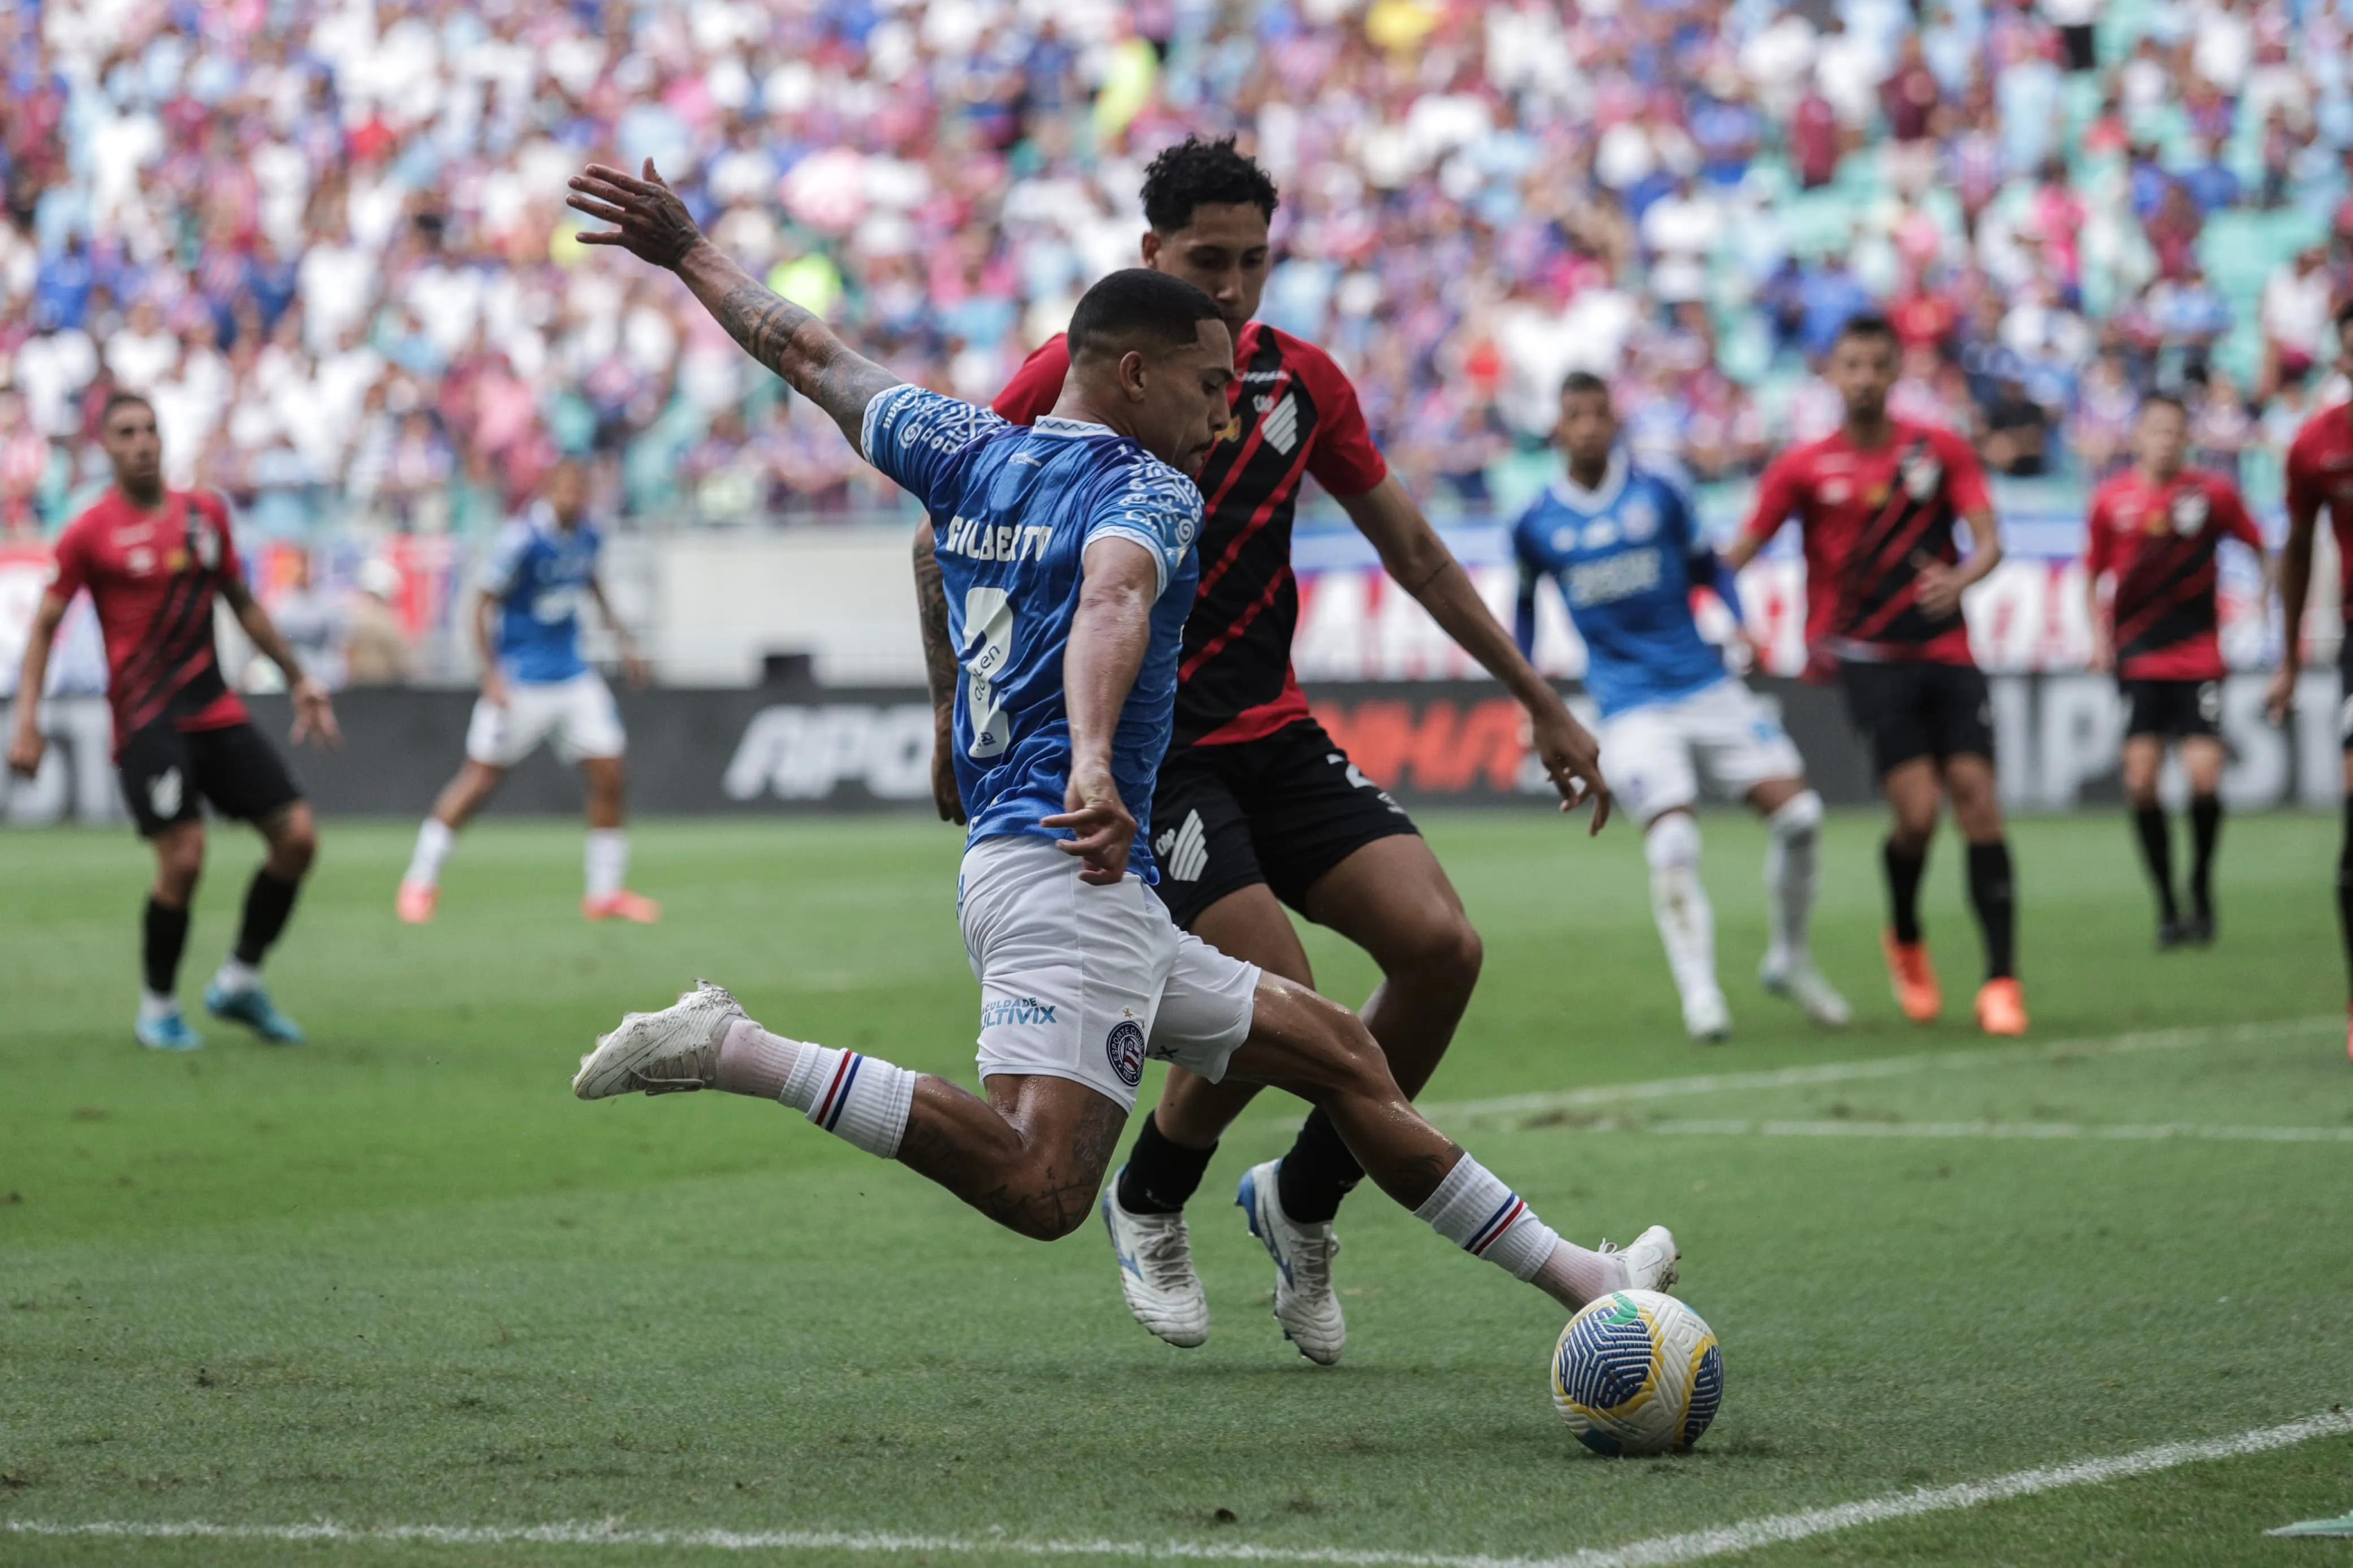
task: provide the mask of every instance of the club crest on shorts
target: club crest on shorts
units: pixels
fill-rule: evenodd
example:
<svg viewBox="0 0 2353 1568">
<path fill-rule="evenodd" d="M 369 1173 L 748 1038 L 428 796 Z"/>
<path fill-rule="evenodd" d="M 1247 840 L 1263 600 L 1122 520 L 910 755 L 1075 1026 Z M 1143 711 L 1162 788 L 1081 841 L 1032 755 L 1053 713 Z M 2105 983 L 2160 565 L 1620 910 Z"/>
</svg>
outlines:
<svg viewBox="0 0 2353 1568">
<path fill-rule="evenodd" d="M 1141 1026 L 1132 1018 L 1124 1018 L 1113 1026 L 1106 1038 L 1106 1054 L 1110 1066 L 1120 1080 L 1130 1087 L 1139 1085 L 1145 1057 L 1145 1037 Z"/>
</svg>

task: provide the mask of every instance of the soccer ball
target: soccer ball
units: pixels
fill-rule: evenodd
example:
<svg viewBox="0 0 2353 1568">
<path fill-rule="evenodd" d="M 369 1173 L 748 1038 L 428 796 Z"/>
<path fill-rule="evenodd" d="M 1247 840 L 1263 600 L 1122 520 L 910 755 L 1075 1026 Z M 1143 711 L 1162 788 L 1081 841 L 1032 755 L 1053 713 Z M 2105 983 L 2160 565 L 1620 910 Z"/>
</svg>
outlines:
<svg viewBox="0 0 2353 1568">
<path fill-rule="evenodd" d="M 1695 1311 L 1674 1297 L 1646 1290 L 1621 1290 L 1591 1301 L 1572 1319 L 1559 1337 L 1550 1365 L 1555 1408 L 1584 1445 L 1607 1456 L 1645 1456 L 1690 1447 L 1708 1427 L 1720 1404 L 1723 1385 L 1722 1356 L 1715 1336 Z"/>
</svg>

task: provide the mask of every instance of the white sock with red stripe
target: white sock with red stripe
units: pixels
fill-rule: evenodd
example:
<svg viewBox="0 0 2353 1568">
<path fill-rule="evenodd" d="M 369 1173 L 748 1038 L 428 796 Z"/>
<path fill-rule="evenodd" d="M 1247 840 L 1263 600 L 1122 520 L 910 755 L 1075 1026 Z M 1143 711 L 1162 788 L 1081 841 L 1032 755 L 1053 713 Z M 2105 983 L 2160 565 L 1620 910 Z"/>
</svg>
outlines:
<svg viewBox="0 0 2353 1568">
<path fill-rule="evenodd" d="M 1523 1281 L 1532 1282 L 1573 1310 L 1624 1282 L 1625 1266 L 1617 1258 L 1579 1247 L 1560 1238 L 1526 1203 L 1466 1152 L 1414 1215 L 1465 1250 L 1498 1265 Z"/>
<path fill-rule="evenodd" d="M 809 1121 L 867 1152 L 889 1160 L 896 1156 L 909 1118 L 917 1075 L 874 1058 L 797 1041 L 799 1048 L 778 1098 L 782 1103 L 802 1111 Z"/>
</svg>

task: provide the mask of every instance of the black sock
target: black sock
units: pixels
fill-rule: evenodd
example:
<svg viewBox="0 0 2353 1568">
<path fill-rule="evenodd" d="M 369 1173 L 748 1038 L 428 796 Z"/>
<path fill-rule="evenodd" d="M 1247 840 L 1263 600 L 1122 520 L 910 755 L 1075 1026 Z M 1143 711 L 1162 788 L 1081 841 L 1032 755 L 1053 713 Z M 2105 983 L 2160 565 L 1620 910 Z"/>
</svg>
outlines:
<svg viewBox="0 0 2353 1568">
<path fill-rule="evenodd" d="M 241 927 L 233 951 L 237 962 L 257 967 L 284 929 L 299 891 L 300 882 L 279 879 L 263 868 L 257 870 L 249 885 L 244 906 Z"/>
<path fill-rule="evenodd" d="M 1916 850 L 1904 850 L 1892 837 L 1883 844 L 1883 861 L 1888 887 L 1893 929 L 1897 941 L 1906 944 L 1915 943 L 1922 940 L 1917 908 L 1919 887 L 1925 872 L 1926 856 L 1925 845 Z"/>
<path fill-rule="evenodd" d="M 2200 918 L 2211 919 L 2212 911 L 2211 872 L 2221 826 L 2222 806 L 2217 795 L 2193 795 L 2189 807 L 2193 846 L 2193 860 L 2189 881 L 2190 900 L 2193 912 Z"/>
<path fill-rule="evenodd" d="M 1169 1141 L 1158 1129 L 1155 1116 L 1147 1116 L 1118 1180 L 1117 1195 L 1121 1206 L 1133 1214 L 1179 1214 L 1198 1187 L 1216 1147 L 1196 1151 Z"/>
<path fill-rule="evenodd" d="M 1298 1224 L 1330 1222 L 1341 1202 L 1366 1174 L 1320 1106 L 1306 1119 L 1290 1152 L 1282 1159 L 1278 1169 L 1278 1196 L 1285 1215 Z"/>
<path fill-rule="evenodd" d="M 2153 804 L 2134 808 L 2133 816 L 2145 864 L 2157 889 L 2162 918 L 2169 923 L 2178 920 L 2179 912 L 2171 875 L 2169 826 L 2162 806 Z"/>
<path fill-rule="evenodd" d="M 2353 990 L 2353 795 L 2348 795 L 2345 804 L 2344 840 L 2337 869 L 2337 891 L 2341 933 L 2345 944 L 2348 975 L 2348 990 Z"/>
<path fill-rule="evenodd" d="M 170 995 L 175 991 L 176 976 L 190 924 L 190 913 L 186 908 L 174 909 L 162 904 L 151 896 L 145 906 L 142 925 L 142 967 L 146 989 L 156 995 Z"/>
<path fill-rule="evenodd" d="M 1967 878 L 1969 896 L 1979 923 L 1986 952 L 1988 979 L 2010 977 L 2015 973 L 2014 936 L 2016 902 L 2012 861 L 2005 840 L 1987 844 L 1970 844 L 1968 848 Z"/>
</svg>

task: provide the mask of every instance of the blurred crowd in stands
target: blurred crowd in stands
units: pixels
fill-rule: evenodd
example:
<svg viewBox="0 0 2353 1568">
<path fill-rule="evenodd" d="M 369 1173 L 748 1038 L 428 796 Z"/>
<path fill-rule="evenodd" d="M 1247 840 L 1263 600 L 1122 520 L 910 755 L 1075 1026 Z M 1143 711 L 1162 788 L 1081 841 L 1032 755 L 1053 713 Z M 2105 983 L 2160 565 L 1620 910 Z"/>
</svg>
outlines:
<svg viewBox="0 0 2353 1568">
<path fill-rule="evenodd" d="M 1327 344 L 1357 379 L 1373 426 L 1410 485 L 1442 507 L 1482 510 L 1511 465 L 1536 463 L 1561 374 L 1586 368 L 1612 378 L 1635 449 L 1704 482 L 1751 473 L 1772 445 L 1827 429 L 1837 405 L 1809 367 L 1846 316 L 1875 301 L 1906 342 L 1904 411 L 1968 431 L 2001 471 L 2088 480 L 2112 466 L 2138 393 L 2161 384 L 2191 395 L 2200 458 L 2261 484 L 2333 370 L 2315 361 L 2330 306 L 2353 282 L 2353 0 L 14 0 L 0 28 L 0 531 L 19 539 L 52 532 L 101 468 L 90 433 L 105 388 L 139 388 L 155 401 L 174 479 L 223 489 L 252 531 L 480 531 L 507 511 L 560 451 L 593 453 L 607 504 L 644 521 L 824 521 L 891 503 L 823 418 L 782 395 L 669 279 L 576 243 L 564 179 L 586 160 L 656 161 L 722 245 L 905 374 L 986 399 L 1095 275 L 1135 257 L 1141 164 L 1187 131 L 1238 132 L 1283 186 L 1264 318 Z"/>
</svg>

